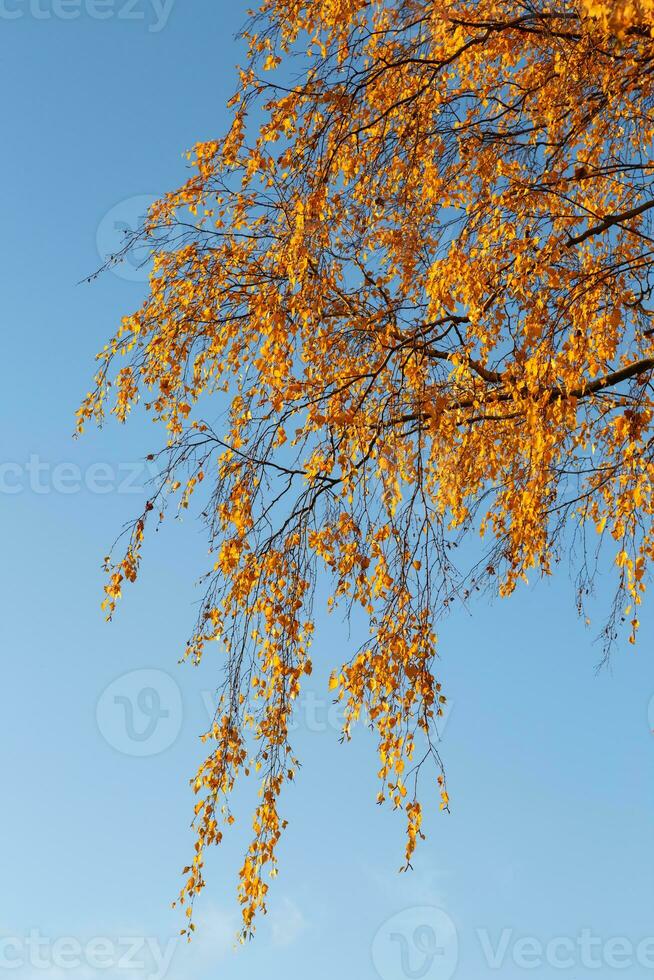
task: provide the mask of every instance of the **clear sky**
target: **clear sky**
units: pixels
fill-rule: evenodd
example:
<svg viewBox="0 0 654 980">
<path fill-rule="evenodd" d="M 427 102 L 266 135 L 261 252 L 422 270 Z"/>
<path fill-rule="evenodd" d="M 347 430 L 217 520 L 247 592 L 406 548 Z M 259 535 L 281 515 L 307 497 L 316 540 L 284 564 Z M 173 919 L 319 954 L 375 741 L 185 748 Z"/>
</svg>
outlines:
<svg viewBox="0 0 654 980">
<path fill-rule="evenodd" d="M 601 652 L 575 613 L 568 571 L 490 606 L 480 603 L 443 624 L 440 644 L 442 680 L 451 703 L 441 747 L 448 771 L 452 814 L 438 814 L 436 789 L 426 821 L 428 840 L 417 849 L 414 872 L 401 876 L 404 821 L 374 805 L 376 757 L 367 732 L 341 747 L 325 678 L 357 642 L 336 619 L 318 621 L 313 690 L 302 703 L 295 744 L 305 766 L 283 804 L 290 825 L 281 849 L 281 873 L 271 889 L 269 913 L 252 945 L 234 949 L 238 920 L 234 879 L 249 831 L 250 798 L 243 797 L 242 820 L 208 867 L 209 885 L 198 905 L 198 937 L 191 946 L 173 943 L 182 919 L 170 906 L 191 851 L 189 779 L 202 752 L 198 737 L 208 723 L 207 703 L 221 671 L 217 653 L 198 669 L 176 665 L 200 598 L 193 586 L 206 550 L 201 530 L 190 518 L 149 539 L 141 583 L 129 591 L 113 624 L 106 625 L 99 607 L 103 582 L 100 564 L 123 521 L 134 515 L 145 492 L 143 459 L 160 437 L 142 416 L 72 441 L 73 415 L 93 371 L 93 357 L 117 322 L 143 296 L 142 274 L 129 266 L 89 285 L 76 285 L 115 244 L 119 226 L 133 224 L 149 199 L 184 179 L 183 152 L 197 140 L 222 134 L 239 51 L 233 37 L 247 6 L 238 0 L 0 0 L 0 71 L 4 148 L 1 160 L 3 355 L 0 365 L 5 414 L 0 471 L 4 669 L 1 691 L 3 801 L 0 817 L 0 973 L 22 980 L 254 978 L 273 980 L 410 980 L 479 980 L 486 977 L 646 977 L 654 971 L 654 851 L 652 845 L 654 737 L 652 619 L 645 608 L 640 644 L 618 650 L 609 669 L 594 673 Z"/>
</svg>

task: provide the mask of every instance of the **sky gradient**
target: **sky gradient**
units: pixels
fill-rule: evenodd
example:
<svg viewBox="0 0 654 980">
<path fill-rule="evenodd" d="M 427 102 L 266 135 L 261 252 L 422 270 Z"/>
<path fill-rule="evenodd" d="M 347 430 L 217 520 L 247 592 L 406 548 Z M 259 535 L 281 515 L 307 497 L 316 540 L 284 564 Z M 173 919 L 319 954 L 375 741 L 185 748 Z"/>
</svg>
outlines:
<svg viewBox="0 0 654 980">
<path fill-rule="evenodd" d="M 404 820 L 375 805 L 377 764 L 373 741 L 363 729 L 349 745 L 338 744 L 338 715 L 331 709 L 326 677 L 359 644 L 336 618 L 318 615 L 311 688 L 300 705 L 295 743 L 304 768 L 282 804 L 289 826 L 280 850 L 280 875 L 270 890 L 270 912 L 249 947 L 234 948 L 239 916 L 235 895 L 237 870 L 248 836 L 252 800 L 247 789 L 237 796 L 235 832 L 208 862 L 208 886 L 197 906 L 198 936 L 191 945 L 173 942 L 183 920 L 171 907 L 192 848 L 190 778 L 199 759 L 221 661 L 215 652 L 197 669 L 177 663 L 194 618 L 206 542 L 191 516 L 149 537 L 140 584 L 129 589 L 112 625 L 101 614 L 102 560 L 124 521 L 135 515 L 146 492 L 144 456 L 159 445 L 160 435 L 139 412 L 124 429 L 113 423 L 74 442 L 74 411 L 90 384 L 95 353 L 144 293 L 143 271 L 128 265 L 81 285 L 153 197 L 180 184 L 186 174 L 183 152 L 198 140 L 222 134 L 240 48 L 233 38 L 247 7 L 238 0 L 1 0 L 0 33 L 5 150 L 2 156 L 4 351 L 0 369 L 6 408 L 0 477 L 5 678 L 0 690 L 5 801 L 0 814 L 0 978 L 177 980 L 266 976 L 267 980 L 409 980 L 481 980 L 486 977 L 645 977 L 654 973 L 653 856 L 654 675 L 652 618 L 645 605 L 638 647 L 622 644 L 607 669 L 594 672 L 602 652 L 575 613 L 572 583 L 564 566 L 555 579 L 521 588 L 511 600 L 480 601 L 442 623 L 439 645 L 443 685 L 450 701 L 440 750 L 447 767 L 452 814 L 439 814 L 437 788 L 423 787 L 427 840 L 417 848 L 413 872 L 401 876 Z M 597 608 L 608 595 L 608 575 L 600 581 Z"/>
</svg>

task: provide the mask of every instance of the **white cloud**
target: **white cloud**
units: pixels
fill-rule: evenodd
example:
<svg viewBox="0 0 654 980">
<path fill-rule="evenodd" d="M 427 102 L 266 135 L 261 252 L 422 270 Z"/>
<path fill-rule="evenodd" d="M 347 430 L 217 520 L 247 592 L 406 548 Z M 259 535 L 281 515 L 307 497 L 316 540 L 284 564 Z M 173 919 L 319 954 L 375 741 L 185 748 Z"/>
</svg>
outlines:
<svg viewBox="0 0 654 980">
<path fill-rule="evenodd" d="M 218 906 L 208 905 L 203 908 L 195 918 L 196 929 L 190 944 L 185 938 L 180 940 L 167 980 L 190 980 L 197 977 L 233 952 L 237 944 L 237 935 L 239 931 L 240 919 L 236 913 L 226 911 Z"/>
<path fill-rule="evenodd" d="M 369 879 L 376 893 L 393 900 L 415 905 L 431 905 L 447 909 L 448 899 L 446 885 L 452 874 L 446 870 L 435 870 L 417 866 L 408 874 L 389 873 L 388 869 L 368 866 L 361 866 L 362 875 Z"/>
<path fill-rule="evenodd" d="M 289 897 L 284 897 L 275 906 L 269 916 L 272 944 L 277 947 L 285 947 L 293 944 L 306 928 L 307 922 L 300 908 Z"/>
</svg>

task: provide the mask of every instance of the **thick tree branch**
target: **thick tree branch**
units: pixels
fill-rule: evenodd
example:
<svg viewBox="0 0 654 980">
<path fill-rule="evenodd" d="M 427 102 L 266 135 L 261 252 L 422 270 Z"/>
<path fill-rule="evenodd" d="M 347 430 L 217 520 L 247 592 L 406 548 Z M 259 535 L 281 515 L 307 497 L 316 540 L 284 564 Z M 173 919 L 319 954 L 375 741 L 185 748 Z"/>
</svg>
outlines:
<svg viewBox="0 0 654 980">
<path fill-rule="evenodd" d="M 654 207 L 654 200 L 650 200 L 632 209 L 616 214 L 606 216 L 601 222 L 588 228 L 582 233 L 574 237 L 570 237 L 566 243 L 567 247 L 571 247 L 582 242 L 595 235 L 602 233 L 612 227 L 637 216 Z"/>
</svg>

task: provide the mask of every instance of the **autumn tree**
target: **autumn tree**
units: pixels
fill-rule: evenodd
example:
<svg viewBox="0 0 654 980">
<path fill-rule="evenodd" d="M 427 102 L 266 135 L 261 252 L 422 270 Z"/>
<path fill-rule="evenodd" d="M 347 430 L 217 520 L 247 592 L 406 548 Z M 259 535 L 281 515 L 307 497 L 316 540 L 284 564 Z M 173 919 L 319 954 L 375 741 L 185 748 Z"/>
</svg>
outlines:
<svg viewBox="0 0 654 980">
<path fill-rule="evenodd" d="M 604 639 L 608 651 L 623 620 L 633 643 L 653 545 L 653 263 L 654 0 L 266 0 L 243 32 L 249 51 L 231 108 L 232 123 L 225 137 L 194 146 L 189 181 L 154 205 L 135 245 L 151 244 L 154 264 L 147 297 L 100 354 L 95 386 L 79 410 L 79 427 L 110 410 L 122 423 L 140 398 L 162 427 L 161 477 L 121 552 L 108 562 L 107 611 L 110 616 L 125 582 L 136 579 L 148 524 L 164 519 L 170 504 L 186 509 L 197 499 L 211 549 L 202 607 L 185 655 L 197 662 L 212 642 L 225 671 L 215 721 L 206 737 L 208 754 L 195 779 L 197 845 L 181 894 L 188 913 L 203 885 L 204 850 L 222 839 L 235 780 L 252 772 L 261 783 L 253 836 L 239 876 L 245 936 L 264 902 L 281 832 L 280 793 L 297 769 L 288 726 L 311 663 L 312 598 L 318 574 L 331 576 L 330 608 L 359 609 L 370 626 L 347 662 L 334 664 L 330 687 L 345 709 L 344 737 L 364 714 L 380 745 L 380 800 L 405 811 L 407 866 L 422 831 L 418 776 L 431 759 L 440 789 L 425 788 L 425 800 L 449 807 L 438 747 L 438 719 L 444 700 L 435 668 L 438 620 L 476 589 L 507 595 L 531 573 L 548 576 L 576 542 L 581 607 L 600 553 L 615 570 L 615 601 L 607 611 Z"/>
</svg>

